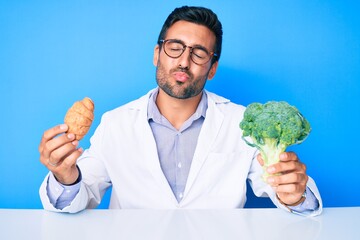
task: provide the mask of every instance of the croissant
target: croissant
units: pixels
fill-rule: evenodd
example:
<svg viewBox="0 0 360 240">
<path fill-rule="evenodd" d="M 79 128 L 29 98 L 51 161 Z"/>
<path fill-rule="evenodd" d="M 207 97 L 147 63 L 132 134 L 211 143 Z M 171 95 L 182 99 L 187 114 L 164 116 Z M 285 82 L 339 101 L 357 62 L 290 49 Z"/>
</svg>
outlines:
<svg viewBox="0 0 360 240">
<path fill-rule="evenodd" d="M 77 140 L 81 140 L 86 134 L 90 128 L 94 118 L 94 104 L 93 102 L 90 98 L 86 97 L 83 100 L 75 102 L 72 106 L 67 112 L 64 119 L 64 123 L 68 125 L 68 129 L 67 133 L 74 133 Z"/>
</svg>

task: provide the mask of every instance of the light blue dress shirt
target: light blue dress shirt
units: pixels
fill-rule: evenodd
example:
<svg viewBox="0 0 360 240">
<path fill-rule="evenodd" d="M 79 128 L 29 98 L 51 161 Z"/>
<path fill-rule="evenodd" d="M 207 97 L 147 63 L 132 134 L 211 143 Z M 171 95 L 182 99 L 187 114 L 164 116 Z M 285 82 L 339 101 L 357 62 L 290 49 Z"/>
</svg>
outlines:
<svg viewBox="0 0 360 240">
<path fill-rule="evenodd" d="M 157 149 L 160 163 L 163 172 L 178 202 L 180 202 L 183 196 L 191 164 L 197 143 L 198 137 L 206 114 L 207 104 L 207 98 L 205 92 L 202 96 L 201 100 L 194 114 L 187 120 L 184 123 L 179 130 L 173 127 L 171 123 L 163 116 L 162 116 L 155 103 L 158 92 L 157 90 L 151 97 L 148 107 L 148 120 L 152 130 L 157 145 Z"/>
</svg>

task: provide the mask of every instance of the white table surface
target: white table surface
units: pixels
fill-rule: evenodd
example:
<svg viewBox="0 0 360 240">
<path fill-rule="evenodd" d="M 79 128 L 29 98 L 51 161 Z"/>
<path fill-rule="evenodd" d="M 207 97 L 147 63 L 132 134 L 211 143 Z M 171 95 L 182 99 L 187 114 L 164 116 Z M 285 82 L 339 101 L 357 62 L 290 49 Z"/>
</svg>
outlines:
<svg viewBox="0 0 360 240">
<path fill-rule="evenodd" d="M 360 207 L 349 207 L 347 208 L 325 208 L 321 216 L 313 217 L 304 217 L 291 214 L 279 209 L 246 209 L 224 210 L 88 210 L 75 214 L 67 214 L 50 212 L 43 210 L 32 210 L 0 209 L 0 239 L 4 240 L 13 239 L 42 239 L 51 240 L 59 239 L 66 240 L 75 239 L 79 240 L 104 239 L 171 239 L 197 239 L 204 239 L 208 240 L 217 239 L 221 240 L 232 239 L 292 240 L 325 239 L 323 240 L 338 239 L 344 240 L 353 239 L 360 239 Z"/>
</svg>

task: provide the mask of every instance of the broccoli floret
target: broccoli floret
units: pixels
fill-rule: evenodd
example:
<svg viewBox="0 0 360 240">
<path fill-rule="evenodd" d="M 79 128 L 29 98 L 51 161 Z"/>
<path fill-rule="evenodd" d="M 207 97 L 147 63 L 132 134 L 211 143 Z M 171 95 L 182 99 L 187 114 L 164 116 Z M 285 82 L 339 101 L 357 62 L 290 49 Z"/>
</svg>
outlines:
<svg viewBox="0 0 360 240">
<path fill-rule="evenodd" d="M 307 138 L 311 130 L 310 124 L 303 116 L 296 107 L 290 105 L 284 101 L 270 101 L 264 104 L 256 103 L 249 104 L 244 113 L 244 117 L 240 124 L 240 127 L 243 131 L 243 138 L 247 144 L 258 149 L 264 161 L 264 169 L 270 165 L 279 162 L 279 157 L 280 153 L 284 152 L 288 146 L 301 143 Z M 263 177 L 265 180 L 269 175 L 265 170 Z"/>
</svg>

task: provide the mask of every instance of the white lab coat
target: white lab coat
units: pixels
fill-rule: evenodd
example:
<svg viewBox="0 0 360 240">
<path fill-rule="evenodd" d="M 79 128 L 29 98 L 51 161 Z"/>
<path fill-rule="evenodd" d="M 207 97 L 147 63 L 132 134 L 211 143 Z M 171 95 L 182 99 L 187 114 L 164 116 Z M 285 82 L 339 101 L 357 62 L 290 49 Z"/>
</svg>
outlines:
<svg viewBox="0 0 360 240">
<path fill-rule="evenodd" d="M 256 158 L 256 149 L 248 146 L 242 139 L 239 124 L 242 119 L 245 107 L 235 104 L 224 98 L 208 92 L 208 107 L 205 120 L 201 130 L 188 177 L 182 201 L 178 203 L 160 167 L 155 140 L 147 120 L 147 108 L 150 94 L 153 90 L 141 98 L 104 114 L 99 125 L 91 139 L 91 145 L 78 160 L 78 165 L 81 170 L 83 179 L 79 192 L 70 205 L 61 210 L 55 209 L 48 199 L 46 191 L 47 179 L 46 177 L 40 189 L 40 195 L 44 208 L 53 211 L 77 212 L 87 208 L 93 208 L 98 205 L 107 188 L 112 185 L 112 191 L 109 208 L 133 208 L 169 209 L 184 208 L 210 209 L 219 208 L 242 208 L 246 201 L 246 180 L 249 179 L 254 192 L 258 196 L 269 196 L 277 207 L 287 209 L 277 201 L 273 189 L 261 179 L 262 169 Z M 322 205 L 320 196 L 314 181 L 310 178 L 307 185 L 319 200 L 321 207 L 315 215 L 321 212 Z"/>
</svg>

